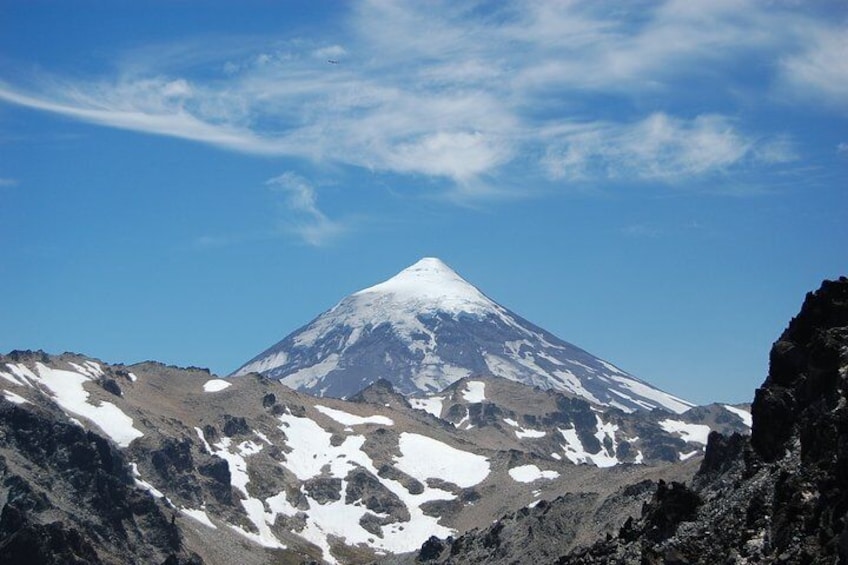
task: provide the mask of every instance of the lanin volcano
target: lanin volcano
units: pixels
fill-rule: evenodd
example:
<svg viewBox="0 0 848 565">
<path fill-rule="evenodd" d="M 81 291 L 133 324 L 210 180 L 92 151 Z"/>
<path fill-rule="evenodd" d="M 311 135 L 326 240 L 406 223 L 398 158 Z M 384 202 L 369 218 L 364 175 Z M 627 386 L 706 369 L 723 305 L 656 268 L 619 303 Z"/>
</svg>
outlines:
<svg viewBox="0 0 848 565">
<path fill-rule="evenodd" d="M 659 408 L 681 413 L 693 405 L 662 391 L 525 320 L 483 294 L 437 258 L 424 258 L 386 281 L 353 294 L 239 368 L 235 375 L 257 372 L 276 379 L 293 388 L 321 396 L 349 397 L 380 378 L 390 381 L 398 391 L 407 394 L 435 392 L 466 376 L 494 375 L 538 387 L 563 391 L 583 398 L 595 404 L 629 411 Z"/>
</svg>

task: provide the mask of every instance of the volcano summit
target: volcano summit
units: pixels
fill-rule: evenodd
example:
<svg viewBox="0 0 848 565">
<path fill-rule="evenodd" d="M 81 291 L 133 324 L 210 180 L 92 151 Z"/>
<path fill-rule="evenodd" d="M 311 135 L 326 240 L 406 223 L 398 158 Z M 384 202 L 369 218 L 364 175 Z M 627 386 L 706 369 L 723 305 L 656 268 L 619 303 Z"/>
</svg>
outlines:
<svg viewBox="0 0 848 565">
<path fill-rule="evenodd" d="M 486 296 L 437 258 L 424 258 L 386 281 L 350 295 L 306 325 L 247 362 L 234 375 L 256 372 L 279 380 L 294 389 L 321 396 L 349 397 L 379 379 L 386 379 L 403 394 L 434 393 L 464 377 L 489 374 L 545 389 L 555 389 L 583 398 L 596 405 L 619 408 L 628 412 L 659 407 L 680 414 L 693 405 L 658 389 L 525 320 Z"/>
</svg>

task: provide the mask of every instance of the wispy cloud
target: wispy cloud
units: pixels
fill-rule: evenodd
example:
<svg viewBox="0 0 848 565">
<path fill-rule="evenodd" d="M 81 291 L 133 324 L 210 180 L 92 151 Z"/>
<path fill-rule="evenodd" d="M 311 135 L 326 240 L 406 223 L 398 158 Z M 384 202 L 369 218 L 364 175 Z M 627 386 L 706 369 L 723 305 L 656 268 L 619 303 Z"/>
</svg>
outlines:
<svg viewBox="0 0 848 565">
<path fill-rule="evenodd" d="M 105 126 L 189 140 L 248 154 L 279 156 L 437 180 L 453 194 L 484 197 L 508 190 L 497 179 L 522 175 L 553 181 L 700 177 L 789 162 L 794 156 L 792 137 L 783 132 L 762 132 L 737 121 L 733 98 L 738 89 L 753 89 L 764 98 L 769 84 L 803 85 L 831 101 L 848 100 L 846 29 L 790 3 L 764 3 L 748 0 L 693 2 L 686 0 L 646 1 L 623 5 L 608 2 L 408 3 L 369 0 L 350 7 L 338 33 L 324 38 L 250 38 L 153 46 L 119 57 L 115 74 L 81 80 L 32 78 L 30 87 L 0 82 L 0 100 Z M 324 241 L 338 227 L 318 210 L 311 185 L 287 180 L 279 181 L 302 216 L 301 237 L 310 242 Z M 679 110 L 700 88 L 710 88 L 710 102 L 696 115 L 682 115 Z M 770 74 L 767 80 L 746 78 L 737 66 L 753 59 Z"/>
<path fill-rule="evenodd" d="M 283 228 L 294 233 L 309 245 L 318 246 L 325 245 L 344 232 L 345 227 L 342 223 L 330 219 L 318 208 L 316 190 L 307 180 L 293 172 L 287 172 L 266 181 L 266 185 L 276 192 L 284 196 Z"/>
<path fill-rule="evenodd" d="M 795 157 L 785 139 L 759 141 L 738 131 L 730 120 L 722 116 L 705 115 L 689 120 L 674 118 L 663 113 L 655 113 L 633 124 L 607 123 L 596 123 L 556 133 L 543 163 L 551 177 L 572 180 L 595 179 L 599 177 L 677 180 L 682 177 L 694 177 L 726 170 L 745 161 L 758 161 L 772 163 L 788 162 Z"/>
<path fill-rule="evenodd" d="M 19 182 L 17 179 L 0 177 L 0 187 L 8 187 L 15 186 L 19 184 Z"/>
<path fill-rule="evenodd" d="M 785 56 L 781 61 L 782 76 L 796 95 L 827 103 L 848 112 L 848 24 L 842 22 L 835 25 L 809 27 L 805 34 L 805 47 L 799 52 Z"/>
</svg>

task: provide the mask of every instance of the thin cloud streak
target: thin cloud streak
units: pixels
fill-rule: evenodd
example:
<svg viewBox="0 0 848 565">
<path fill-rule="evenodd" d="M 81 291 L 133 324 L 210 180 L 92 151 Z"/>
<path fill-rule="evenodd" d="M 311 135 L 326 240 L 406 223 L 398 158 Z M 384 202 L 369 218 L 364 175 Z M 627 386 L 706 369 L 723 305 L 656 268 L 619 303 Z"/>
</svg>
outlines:
<svg viewBox="0 0 848 565">
<path fill-rule="evenodd" d="M 292 172 L 287 172 L 266 181 L 266 185 L 273 190 L 284 195 L 286 212 L 282 221 L 285 229 L 295 234 L 306 243 L 313 246 L 323 246 L 339 236 L 345 231 L 345 226 L 341 223 L 330 219 L 319 208 L 317 202 L 317 195 L 313 186 L 304 178 Z"/>
<path fill-rule="evenodd" d="M 621 178 L 634 177 L 643 179 L 670 180 L 722 172 L 745 161 L 762 162 L 771 164 L 788 162 L 794 159 L 794 154 L 785 139 L 762 142 L 738 132 L 729 120 L 721 116 L 705 115 L 689 120 L 681 120 L 662 113 L 655 113 L 634 124 L 615 124 L 597 123 L 559 136 L 559 141 L 551 146 L 543 162 L 550 176 L 556 179 L 582 180 L 600 178 Z"/>
</svg>

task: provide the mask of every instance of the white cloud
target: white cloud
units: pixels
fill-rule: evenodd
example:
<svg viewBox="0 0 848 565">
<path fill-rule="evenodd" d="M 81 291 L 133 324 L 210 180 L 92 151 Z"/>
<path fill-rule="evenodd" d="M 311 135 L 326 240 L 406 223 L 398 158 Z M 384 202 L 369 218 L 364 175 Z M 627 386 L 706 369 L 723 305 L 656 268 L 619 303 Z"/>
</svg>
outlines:
<svg viewBox="0 0 848 565">
<path fill-rule="evenodd" d="M 805 35 L 805 49 L 799 53 L 788 55 L 780 61 L 785 80 L 796 95 L 824 101 L 830 104 L 848 111 L 848 25 L 843 24 L 835 27 L 826 26 L 810 27 Z"/>
<path fill-rule="evenodd" d="M 837 146 L 837 153 L 844 154 L 848 154 L 848 143 L 844 142 L 840 142 Z"/>
<path fill-rule="evenodd" d="M 0 187 L 9 187 L 18 185 L 19 181 L 17 179 L 0 177 Z"/>
<path fill-rule="evenodd" d="M 181 138 L 243 153 L 290 157 L 330 165 L 341 164 L 383 172 L 434 178 L 457 194 L 497 194 L 493 181 L 511 167 L 535 167 L 524 176 L 574 179 L 679 178 L 789 161 L 794 157 L 791 139 L 781 132 L 758 134 L 731 120 L 736 84 L 747 74 L 726 72 L 750 58 L 777 79 L 810 88 L 832 100 L 847 99 L 846 38 L 827 21 L 798 7 L 739 0 L 696 2 L 685 0 L 647 1 L 627 4 L 581 1 L 474 4 L 449 2 L 405 3 L 369 0 L 339 12 L 350 19 L 335 27 L 341 32 L 314 40 L 237 38 L 149 47 L 118 59 L 116 75 L 81 81 L 46 80 L 28 89 L 0 83 L 1 100 L 105 126 Z M 699 96 L 700 116 L 684 119 L 673 109 L 684 107 L 688 96 Z M 766 99 L 765 81 L 742 85 Z M 705 84 L 711 89 L 708 103 L 696 90 Z M 312 214 L 312 225 L 322 224 L 321 216 Z"/>
<path fill-rule="evenodd" d="M 283 220 L 285 229 L 294 233 L 307 243 L 314 246 L 324 245 L 344 232 L 344 225 L 328 218 L 318 207 L 315 189 L 307 180 L 293 172 L 287 172 L 265 182 L 271 189 L 284 195 L 287 212 Z"/>
<path fill-rule="evenodd" d="M 746 161 L 759 161 L 773 163 L 790 161 L 793 157 L 786 140 L 760 142 L 738 131 L 728 118 L 716 115 L 703 115 L 690 120 L 679 119 L 663 113 L 655 113 L 640 121 L 630 124 L 595 123 L 564 133 L 552 142 L 543 163 L 552 179 L 583 180 L 595 178 L 623 178 L 634 177 L 644 179 L 677 180 L 686 177 L 695 177 L 725 171 Z"/>
</svg>

